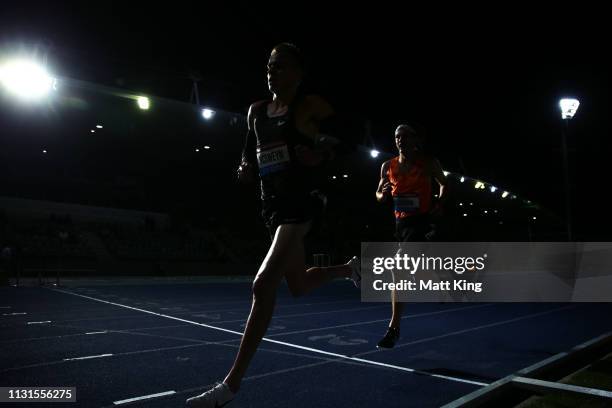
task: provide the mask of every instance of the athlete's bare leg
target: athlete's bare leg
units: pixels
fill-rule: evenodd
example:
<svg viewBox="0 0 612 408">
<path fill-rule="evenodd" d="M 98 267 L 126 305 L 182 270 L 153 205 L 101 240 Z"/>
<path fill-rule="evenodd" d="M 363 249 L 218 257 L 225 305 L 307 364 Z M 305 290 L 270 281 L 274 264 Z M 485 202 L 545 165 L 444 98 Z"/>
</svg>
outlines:
<svg viewBox="0 0 612 408">
<path fill-rule="evenodd" d="M 263 262 L 253 283 L 253 300 L 251 310 L 236 359 L 224 381 L 233 392 L 237 392 L 247 369 L 269 325 L 274 309 L 277 289 L 284 275 L 286 279 L 290 290 L 294 295 L 301 295 L 337 277 L 350 277 L 352 269 L 350 265 L 343 265 L 320 268 L 311 268 L 307 271 L 305 267 L 305 259 L 303 239 L 310 227 L 310 222 L 300 224 L 284 224 L 278 227 L 270 248 Z"/>
</svg>

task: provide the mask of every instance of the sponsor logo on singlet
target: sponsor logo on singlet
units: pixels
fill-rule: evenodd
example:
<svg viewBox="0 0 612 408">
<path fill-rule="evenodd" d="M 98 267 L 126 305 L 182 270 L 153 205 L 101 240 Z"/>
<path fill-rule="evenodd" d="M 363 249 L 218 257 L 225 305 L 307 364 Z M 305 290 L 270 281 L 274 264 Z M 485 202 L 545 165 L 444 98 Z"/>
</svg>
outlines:
<svg viewBox="0 0 612 408">
<path fill-rule="evenodd" d="M 418 194 L 401 194 L 393 197 L 394 203 L 394 207 L 395 211 L 399 212 L 412 213 L 418 212 L 420 208 L 420 200 Z"/>
<path fill-rule="evenodd" d="M 263 175 L 282 170 L 287 167 L 290 161 L 288 146 L 285 144 L 275 144 L 273 145 L 264 145 L 257 149 L 257 158 L 261 175 Z"/>
</svg>

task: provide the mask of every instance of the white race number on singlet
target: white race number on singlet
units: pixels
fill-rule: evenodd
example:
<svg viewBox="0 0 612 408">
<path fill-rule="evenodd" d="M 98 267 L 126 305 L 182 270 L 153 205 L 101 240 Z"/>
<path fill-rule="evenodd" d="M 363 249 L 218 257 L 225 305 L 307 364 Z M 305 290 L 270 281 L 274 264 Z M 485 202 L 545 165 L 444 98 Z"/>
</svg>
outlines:
<svg viewBox="0 0 612 408">
<path fill-rule="evenodd" d="M 272 145 L 266 145 L 262 146 L 257 149 L 257 159 L 259 166 L 260 174 L 264 175 L 284 169 L 290 162 L 289 150 L 287 144 L 276 144 Z"/>
</svg>

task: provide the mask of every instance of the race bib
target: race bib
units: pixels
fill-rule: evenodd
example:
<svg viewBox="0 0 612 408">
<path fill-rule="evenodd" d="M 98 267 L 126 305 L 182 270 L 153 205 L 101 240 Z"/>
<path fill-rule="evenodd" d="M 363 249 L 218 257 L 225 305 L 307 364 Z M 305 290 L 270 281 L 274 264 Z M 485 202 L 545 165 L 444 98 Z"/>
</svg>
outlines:
<svg viewBox="0 0 612 408">
<path fill-rule="evenodd" d="M 394 205 L 395 211 L 401 212 L 412 213 L 418 212 L 420 208 L 420 202 L 418 194 L 401 194 L 403 195 L 393 197 L 394 201 Z"/>
<path fill-rule="evenodd" d="M 263 146 L 257 149 L 257 159 L 261 175 L 267 174 L 281 170 L 287 167 L 290 161 L 288 146 L 285 144 L 280 145 L 276 144 L 272 145 Z"/>
</svg>

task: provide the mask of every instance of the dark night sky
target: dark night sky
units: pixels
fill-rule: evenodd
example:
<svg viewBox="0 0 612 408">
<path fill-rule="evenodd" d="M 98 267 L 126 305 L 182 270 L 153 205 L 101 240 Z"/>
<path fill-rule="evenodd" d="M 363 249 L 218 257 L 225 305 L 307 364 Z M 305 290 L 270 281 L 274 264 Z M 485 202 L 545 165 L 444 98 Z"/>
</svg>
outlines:
<svg viewBox="0 0 612 408">
<path fill-rule="evenodd" d="M 38 6 L 14 2 L 12 6 L 0 5 L 0 41 L 3 47 L 36 43 L 49 45 L 51 63 L 61 75 L 114 86 L 119 85 L 163 96 L 188 99 L 190 90 L 189 74 L 196 71 L 202 78 L 202 100 L 213 106 L 244 113 L 250 102 L 266 97 L 265 64 L 271 47 L 282 40 L 298 43 L 312 63 L 311 78 L 317 90 L 331 100 L 338 110 L 361 119 L 372 119 L 375 142 L 385 147 L 397 122 L 405 119 L 422 124 L 430 135 L 432 148 L 448 169 L 462 171 L 461 161 L 467 174 L 504 185 L 554 208 L 558 204 L 562 177 L 559 151 L 561 123 L 557 102 L 560 96 L 574 96 L 581 100 L 580 110 L 573 122 L 570 143 L 577 212 L 590 213 L 582 222 L 589 222 L 607 212 L 603 201 L 585 203 L 583 197 L 593 197 L 602 187 L 610 145 L 610 65 L 605 56 L 608 45 L 606 13 L 593 9 L 561 8 L 560 4 L 536 10 L 534 4 L 512 8 L 438 5 L 427 11 L 408 4 L 400 9 L 395 3 L 371 3 L 352 9 L 330 11 L 329 3 L 276 3 L 276 8 L 235 3 L 230 6 L 197 2 L 198 6 L 166 2 L 155 7 L 149 3 L 128 6 L 106 2 L 78 6 L 54 5 Z"/>
</svg>

